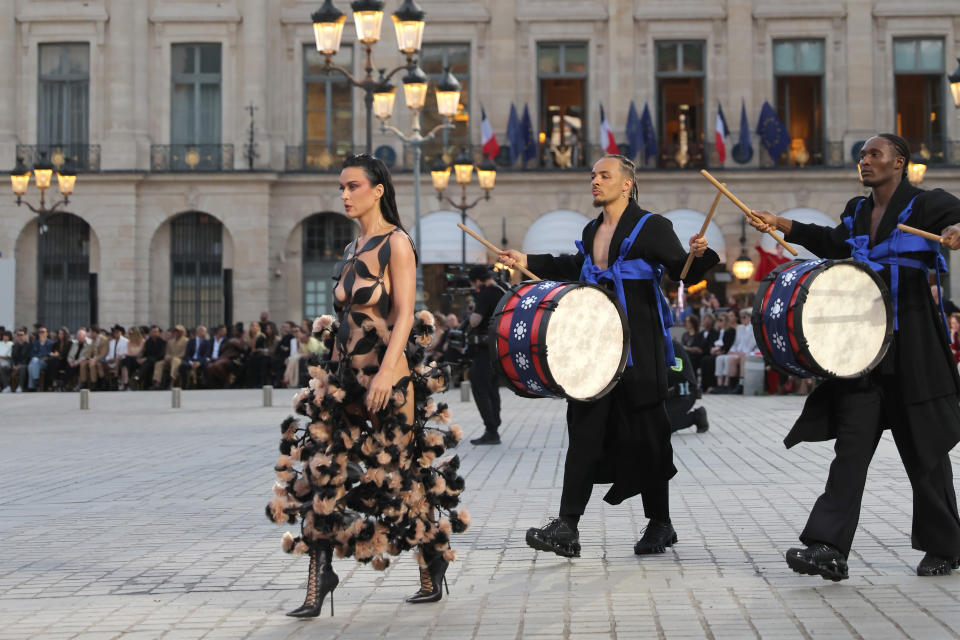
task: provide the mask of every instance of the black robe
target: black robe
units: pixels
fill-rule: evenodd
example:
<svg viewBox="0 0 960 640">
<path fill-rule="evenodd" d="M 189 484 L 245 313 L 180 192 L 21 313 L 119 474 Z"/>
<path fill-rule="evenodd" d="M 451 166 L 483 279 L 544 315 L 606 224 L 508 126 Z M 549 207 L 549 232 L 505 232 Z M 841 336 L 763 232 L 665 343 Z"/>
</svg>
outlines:
<svg viewBox="0 0 960 640">
<path fill-rule="evenodd" d="M 899 266 L 899 325 L 887 354 L 871 375 L 896 376 L 909 424 L 901 426 L 909 429 L 924 468 L 934 466 L 960 439 L 960 378 L 953 360 L 940 312 L 930 293 L 926 271 Z M 895 230 L 898 217 L 913 197 L 918 195 L 906 224 L 938 234 L 946 227 L 960 222 L 960 200 L 941 190 L 922 191 L 903 180 L 892 197 L 877 229 L 874 243 L 883 241 Z M 825 380 L 807 399 L 800 417 L 784 441 L 788 448 L 801 441 L 821 441 L 836 438 L 833 404 L 839 391 L 837 380 Z M 793 221 L 791 231 L 784 239 L 804 246 L 819 257 L 839 259 L 851 257 L 850 247 L 845 241 L 849 234 L 843 223 L 833 228 Z M 854 219 L 854 235 L 868 235 L 874 202 L 871 194 Z M 859 197 L 848 202 L 842 217 L 854 216 Z M 879 273 L 890 288 L 890 267 Z M 904 253 L 904 257 L 925 260 L 924 254 Z"/>
<path fill-rule="evenodd" d="M 634 408 L 659 407 L 664 416 L 663 433 L 636 433 L 632 425 L 617 425 L 618 433 L 606 436 L 604 443 L 604 464 L 600 465 L 594 483 L 615 482 L 606 500 L 614 504 L 638 493 L 649 479 L 644 470 L 657 470 L 660 477 L 671 477 L 675 472 L 669 440 L 669 426 L 662 403 L 667 397 L 668 380 L 663 333 L 660 324 L 655 286 L 652 280 L 624 280 L 624 289 L 633 363 L 624 372 L 617 390 L 625 386 Z M 655 215 L 647 220 L 625 259 L 643 258 L 653 265 L 662 264 L 671 278 L 678 281 L 688 254 L 673 231 L 672 223 L 663 216 Z M 575 255 L 554 256 L 547 254 L 527 256 L 528 268 L 541 278 L 577 282 L 585 256 L 579 253 Z M 646 212 L 631 200 L 615 229 L 608 251 L 608 259 L 611 263 L 619 256 L 620 246 Z M 694 259 L 685 282 L 695 283 L 701 280 L 708 269 L 719 262 L 719 257 L 711 248 L 702 257 Z M 603 218 L 602 213 L 582 231 L 584 249 L 592 255 L 594 235 Z M 584 331 L 590 331 L 589 319 L 584 319 Z M 577 455 L 573 450 L 568 455 Z"/>
</svg>

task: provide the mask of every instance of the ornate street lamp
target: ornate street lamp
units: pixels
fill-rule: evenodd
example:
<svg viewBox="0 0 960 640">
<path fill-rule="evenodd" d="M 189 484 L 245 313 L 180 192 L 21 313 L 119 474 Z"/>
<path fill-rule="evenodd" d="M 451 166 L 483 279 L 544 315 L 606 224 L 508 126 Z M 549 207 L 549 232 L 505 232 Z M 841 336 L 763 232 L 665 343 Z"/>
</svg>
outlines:
<svg viewBox="0 0 960 640">
<path fill-rule="evenodd" d="M 918 187 L 923 181 L 927 167 L 925 158 L 918 152 L 913 155 L 910 162 L 908 163 L 907 174 L 908 179 L 911 184 Z"/>
<path fill-rule="evenodd" d="M 464 148 L 454 160 L 454 169 L 457 183 L 461 186 L 461 198 L 459 204 L 443 194 L 449 182 L 450 170 L 439 158 L 431 169 L 434 187 L 437 192 L 438 201 L 445 201 L 461 212 L 461 223 L 466 227 L 466 212 L 474 207 L 482 200 L 489 200 L 490 194 L 494 187 L 496 175 L 496 166 L 487 158 L 476 167 L 479 181 L 483 194 L 470 203 L 467 202 L 466 189 L 471 180 L 474 167 L 473 160 Z M 466 233 L 462 231 L 461 252 L 461 264 L 466 264 Z"/>
<path fill-rule="evenodd" d="M 459 84 L 449 71 L 445 69 L 445 75 L 436 91 L 438 111 L 443 121 L 425 135 L 421 131 L 421 111 L 425 104 L 428 85 L 428 78 L 419 66 L 414 65 L 402 79 L 405 102 L 412 113 L 412 132 L 408 135 L 386 122 L 391 116 L 394 100 L 395 90 L 384 82 L 378 85 L 377 99 L 380 105 L 377 111 L 377 116 L 381 121 L 381 131 L 391 133 L 414 148 L 413 164 L 414 208 L 414 245 L 421 248 L 420 207 L 420 179 L 422 152 L 422 146 L 436 135 L 439 131 L 453 127 L 452 118 L 457 112 L 460 90 Z M 422 267 L 418 262 L 417 271 L 417 290 L 422 291 Z M 431 169 L 431 175 L 437 185 L 434 172 L 435 165 Z M 451 95 L 455 91 L 456 101 L 451 101 Z M 445 82 L 449 75 L 452 82 Z M 450 169 L 446 169 L 448 180 Z M 438 168 L 438 172 L 444 169 Z"/>
<path fill-rule="evenodd" d="M 45 152 L 40 152 L 40 158 L 34 165 L 33 171 L 34 181 L 40 192 L 40 201 L 39 206 L 34 206 L 23 199 L 29 184 L 31 172 L 24 164 L 22 158 L 18 157 L 15 167 L 10 173 L 12 191 L 16 197 L 17 206 L 25 205 L 34 213 L 38 215 L 41 234 L 45 231 L 45 217 L 69 203 L 69 197 L 73 192 L 76 180 L 76 173 L 65 164 L 57 172 L 58 186 L 62 199 L 47 207 L 45 197 L 45 192 L 51 185 L 54 169 L 51 163 L 47 160 Z"/>
<path fill-rule="evenodd" d="M 378 78 L 374 77 L 374 66 L 372 58 L 372 46 L 380 40 L 384 4 L 383 0 L 355 0 L 351 3 L 358 41 L 363 44 L 366 56 L 364 65 L 365 75 L 362 79 L 356 79 L 350 71 L 332 62 L 332 58 L 340 49 L 343 28 L 346 16 L 334 6 L 332 0 L 324 0 L 323 5 L 311 15 L 317 49 L 325 58 L 326 72 L 336 71 L 344 75 L 350 84 L 363 90 L 366 113 L 366 153 L 372 153 L 372 125 L 375 103 L 381 94 L 381 88 L 390 86 L 388 80 L 401 69 L 412 71 L 417 68 L 416 55 L 421 48 L 425 13 L 414 0 L 405 0 L 401 6 L 393 15 L 399 49 L 406 57 L 406 62 L 388 71 L 381 69 Z M 392 98 L 390 103 L 377 105 L 377 117 L 383 120 L 387 117 L 380 114 L 392 110 Z"/>
<path fill-rule="evenodd" d="M 947 77 L 953 97 L 956 108 L 960 108 L 960 58 L 958 58 L 958 67 L 953 73 Z"/>
<path fill-rule="evenodd" d="M 746 253 L 745 244 L 746 221 L 743 217 L 741 220 L 741 230 L 740 243 L 741 251 L 740 255 L 731 267 L 731 273 L 742 283 L 746 283 L 752 276 L 755 270 L 753 262 Z"/>
</svg>

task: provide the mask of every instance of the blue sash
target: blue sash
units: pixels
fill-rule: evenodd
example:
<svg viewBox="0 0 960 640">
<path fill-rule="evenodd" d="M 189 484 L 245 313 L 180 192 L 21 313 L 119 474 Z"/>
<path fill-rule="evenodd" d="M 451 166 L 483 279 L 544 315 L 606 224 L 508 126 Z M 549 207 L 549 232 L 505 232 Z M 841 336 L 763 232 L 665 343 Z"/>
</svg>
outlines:
<svg viewBox="0 0 960 640">
<path fill-rule="evenodd" d="M 917 235 L 904 232 L 897 228 L 883 241 L 869 248 L 869 235 L 853 236 L 853 222 L 867 198 L 862 198 L 856 207 L 854 215 L 842 219 L 850 234 L 845 241 L 851 248 L 852 258 L 865 263 L 877 273 L 889 266 L 890 270 L 894 315 L 894 328 L 899 331 L 899 266 L 908 267 L 926 271 L 931 268 L 935 271 L 940 302 L 939 306 L 946 331 L 946 318 L 943 306 L 940 273 L 947 273 L 947 264 L 941 252 L 939 243 L 921 237 Z M 898 223 L 905 224 L 912 213 L 912 208 L 918 196 L 914 196 L 903 211 L 898 216 Z M 927 261 L 902 257 L 902 253 L 917 252 L 927 254 Z"/>
<path fill-rule="evenodd" d="M 618 256 L 607 269 L 600 269 L 593 262 L 580 239 L 575 242 L 578 249 L 584 256 L 584 262 L 580 275 L 580 281 L 597 284 L 603 281 L 612 282 L 621 307 L 627 316 L 627 309 L 623 280 L 651 280 L 657 297 L 657 308 L 665 346 L 666 363 L 668 367 L 675 365 L 675 356 L 669 329 L 673 324 L 673 319 L 669 304 L 660 287 L 660 283 L 665 268 L 661 265 L 653 265 L 641 258 L 625 259 L 644 223 L 654 214 L 646 213 L 635 226 L 628 238 L 622 242 Z M 632 346 L 628 352 L 627 366 L 633 366 Z"/>
</svg>

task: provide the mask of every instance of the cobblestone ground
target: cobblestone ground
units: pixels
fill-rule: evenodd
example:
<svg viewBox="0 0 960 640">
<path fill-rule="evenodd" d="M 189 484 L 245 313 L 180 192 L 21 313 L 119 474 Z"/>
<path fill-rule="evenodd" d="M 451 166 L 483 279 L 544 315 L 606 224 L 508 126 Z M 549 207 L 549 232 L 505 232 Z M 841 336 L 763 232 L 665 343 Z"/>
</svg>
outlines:
<svg viewBox="0 0 960 640">
<path fill-rule="evenodd" d="M 645 523 L 638 497 L 614 508 L 602 502 L 599 486 L 581 523 L 582 557 L 573 561 L 533 551 L 524 544 L 524 530 L 557 513 L 566 441 L 562 401 L 520 399 L 504 392 L 504 445 L 493 447 L 460 446 L 473 528 L 456 539 L 460 557 L 447 573 L 452 593 L 437 604 L 414 606 L 402 602 L 417 586 L 416 564 L 408 554 L 381 573 L 347 559 L 337 562 L 336 616 L 298 622 L 282 614 L 302 602 L 307 560 L 281 553 L 281 531 L 262 516 L 272 486 L 272 466 L 284 407 L 262 408 L 260 391 L 184 392 L 181 410 L 171 409 L 168 393 L 92 394 L 90 411 L 79 411 L 77 394 L 0 395 L 0 639 L 119 638 L 458 638 L 924 638 L 957 637 L 960 632 L 960 576 L 918 579 L 913 571 L 922 554 L 910 548 L 911 492 L 891 438 L 884 437 L 872 466 L 847 582 L 836 584 L 791 573 L 782 560 L 823 484 L 831 450 L 828 443 L 785 450 L 780 441 L 802 406 L 799 398 L 707 397 L 711 431 L 700 436 L 691 429 L 673 436 L 679 473 L 672 485 L 672 509 L 680 543 L 661 556 L 636 558 L 631 549 Z M 456 393 L 447 398 L 468 436 L 481 430 L 477 412 Z"/>
</svg>

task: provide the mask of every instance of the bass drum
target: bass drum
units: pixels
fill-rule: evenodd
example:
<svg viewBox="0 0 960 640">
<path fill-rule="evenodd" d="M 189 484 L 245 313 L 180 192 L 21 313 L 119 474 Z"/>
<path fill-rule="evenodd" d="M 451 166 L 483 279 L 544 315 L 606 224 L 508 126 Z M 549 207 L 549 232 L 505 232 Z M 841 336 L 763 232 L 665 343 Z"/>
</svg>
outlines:
<svg viewBox="0 0 960 640">
<path fill-rule="evenodd" d="M 754 302 L 752 322 L 757 344 L 766 361 L 781 372 L 802 377 L 829 378 L 855 378 L 863 376 L 877 366 L 886 353 L 893 334 L 893 318 L 891 297 L 883 280 L 869 267 L 857 261 L 817 259 L 789 261 L 768 274 L 761 283 Z"/>
<path fill-rule="evenodd" d="M 629 330 L 624 313 L 611 293 L 595 285 L 581 282 L 527 281 L 516 285 L 501 298 L 491 319 L 489 331 L 489 349 L 494 367 L 508 382 L 514 392 L 524 397 L 560 397 L 588 402 L 602 397 L 614 387 L 626 366 L 629 344 Z"/>
</svg>

